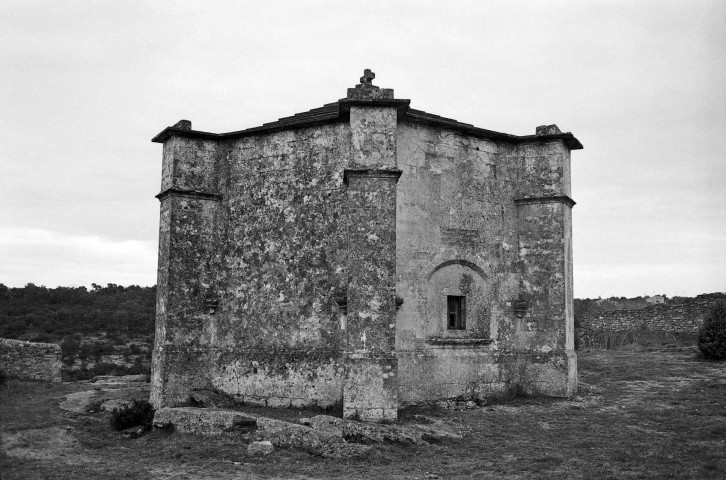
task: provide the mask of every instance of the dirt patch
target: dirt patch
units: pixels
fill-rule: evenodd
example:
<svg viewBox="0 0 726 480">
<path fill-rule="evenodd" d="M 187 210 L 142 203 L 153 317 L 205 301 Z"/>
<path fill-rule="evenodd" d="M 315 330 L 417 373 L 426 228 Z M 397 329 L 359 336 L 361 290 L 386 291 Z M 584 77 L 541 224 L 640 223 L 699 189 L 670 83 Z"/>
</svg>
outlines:
<svg viewBox="0 0 726 480">
<path fill-rule="evenodd" d="M 78 448 L 78 443 L 70 431 L 70 428 L 51 427 L 44 429 L 31 429 L 2 435 L 2 444 L 4 453 L 9 456 L 25 459 L 44 460 L 53 460 L 60 456 L 74 457 Z"/>
</svg>

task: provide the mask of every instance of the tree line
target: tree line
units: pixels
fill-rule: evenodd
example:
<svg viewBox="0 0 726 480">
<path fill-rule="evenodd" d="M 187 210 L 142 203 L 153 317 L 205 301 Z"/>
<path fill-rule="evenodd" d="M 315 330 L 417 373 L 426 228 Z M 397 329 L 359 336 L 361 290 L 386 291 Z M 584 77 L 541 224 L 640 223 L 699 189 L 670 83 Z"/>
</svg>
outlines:
<svg viewBox="0 0 726 480">
<path fill-rule="evenodd" d="M 103 332 L 112 335 L 135 336 L 148 336 L 153 334 L 155 313 L 156 287 L 124 286 L 110 283 L 105 286 L 93 284 L 91 290 L 84 287 L 66 287 L 48 288 L 30 283 L 20 288 L 12 288 L 0 283 L 0 337 L 34 341 L 57 342 L 67 335 L 79 334 L 88 335 Z"/>
</svg>

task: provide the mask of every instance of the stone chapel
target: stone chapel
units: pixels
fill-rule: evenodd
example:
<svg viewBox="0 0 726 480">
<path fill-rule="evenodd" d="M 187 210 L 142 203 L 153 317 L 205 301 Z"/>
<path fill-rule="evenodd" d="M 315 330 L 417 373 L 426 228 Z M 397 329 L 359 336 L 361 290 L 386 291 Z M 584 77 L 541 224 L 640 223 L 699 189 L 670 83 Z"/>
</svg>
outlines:
<svg viewBox="0 0 726 480">
<path fill-rule="evenodd" d="M 583 148 L 578 139 L 554 125 L 536 127 L 536 134 L 520 136 L 492 131 L 411 108 L 410 100 L 394 98 L 394 90 L 376 87 L 368 69 L 358 84 L 337 102 L 253 128 L 222 134 L 193 130 L 187 119 L 163 130 L 152 141 L 163 144 L 157 310 L 151 398 L 156 408 L 184 404 L 193 389 L 213 389 L 244 403 L 277 407 L 309 407 L 341 412 L 344 417 L 375 421 L 396 420 L 399 407 L 453 397 L 476 399 L 519 393 L 569 397 L 577 388 L 577 363 L 573 341 L 573 299 L 570 152 Z"/>
</svg>

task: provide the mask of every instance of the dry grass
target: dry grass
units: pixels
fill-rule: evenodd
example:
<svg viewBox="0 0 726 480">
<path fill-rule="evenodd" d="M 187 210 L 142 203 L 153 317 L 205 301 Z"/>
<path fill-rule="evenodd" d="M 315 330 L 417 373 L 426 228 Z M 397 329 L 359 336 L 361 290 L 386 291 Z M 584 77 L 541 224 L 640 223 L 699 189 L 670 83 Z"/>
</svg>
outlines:
<svg viewBox="0 0 726 480">
<path fill-rule="evenodd" d="M 591 350 L 614 350 L 624 348 L 637 348 L 649 350 L 660 350 L 664 348 L 689 347 L 696 344 L 697 333 L 680 332 L 664 330 L 653 330 L 642 326 L 619 330 L 605 329 L 590 331 L 585 337 L 581 339 L 579 348 L 586 351 Z"/>
<path fill-rule="evenodd" d="M 292 450 L 279 450 L 264 458 L 246 458 L 244 445 L 235 437 L 201 438 L 158 431 L 137 440 L 127 440 L 109 428 L 107 414 L 79 415 L 61 411 L 56 407 L 66 393 L 88 387 L 12 381 L 0 393 L 0 414 L 4 443 L 1 467 L 3 479 L 29 478 L 120 479 L 151 478 L 250 478 L 426 479 L 431 478 L 521 479 L 578 478 L 620 479 L 627 478 L 667 478 L 722 479 L 726 477 L 726 364 L 699 361 L 694 350 L 654 351 L 603 351 L 580 354 L 581 395 L 569 400 L 523 398 L 466 412 L 428 411 L 459 427 L 465 434 L 462 440 L 421 447 L 393 445 L 377 446 L 366 459 L 326 460 Z"/>
</svg>

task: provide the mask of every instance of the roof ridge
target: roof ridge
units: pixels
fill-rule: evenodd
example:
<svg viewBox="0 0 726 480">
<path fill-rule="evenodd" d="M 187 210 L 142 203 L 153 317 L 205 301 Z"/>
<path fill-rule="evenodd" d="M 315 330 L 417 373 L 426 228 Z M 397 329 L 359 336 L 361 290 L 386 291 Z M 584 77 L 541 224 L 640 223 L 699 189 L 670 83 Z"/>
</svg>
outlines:
<svg viewBox="0 0 726 480">
<path fill-rule="evenodd" d="M 294 127 L 302 127 L 337 120 L 343 120 L 346 116 L 342 103 L 349 102 L 348 98 L 339 100 L 289 116 L 281 117 L 274 121 L 264 123 L 260 125 L 236 131 L 219 134 L 168 127 L 151 141 L 162 142 L 173 133 L 188 136 L 198 136 L 204 138 L 213 138 L 224 139 L 237 136 Z M 539 140 L 560 139 L 564 140 L 570 149 L 582 149 L 582 145 L 570 132 L 544 135 L 514 135 L 481 128 L 474 125 L 406 106 L 403 110 L 399 110 L 399 118 L 406 118 L 412 121 L 444 126 L 460 130 L 471 135 L 515 143 Z M 405 102 L 409 100 L 399 100 Z"/>
</svg>

